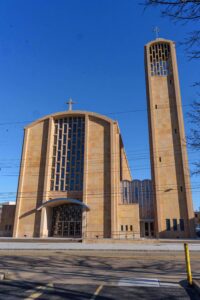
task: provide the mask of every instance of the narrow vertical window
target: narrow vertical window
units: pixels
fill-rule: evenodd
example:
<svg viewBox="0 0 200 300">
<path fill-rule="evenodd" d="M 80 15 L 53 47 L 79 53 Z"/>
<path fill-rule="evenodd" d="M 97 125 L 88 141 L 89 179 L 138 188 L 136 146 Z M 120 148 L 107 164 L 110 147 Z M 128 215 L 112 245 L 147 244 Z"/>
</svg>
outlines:
<svg viewBox="0 0 200 300">
<path fill-rule="evenodd" d="M 173 219 L 173 230 L 176 231 L 177 231 L 177 219 Z"/>
<path fill-rule="evenodd" d="M 123 225 L 121 225 L 121 231 L 123 231 Z"/>
<path fill-rule="evenodd" d="M 62 179 L 61 183 L 61 187 L 60 188 L 62 192 L 64 189 L 64 181 Z"/>
<path fill-rule="evenodd" d="M 184 231 L 184 219 L 180 219 L 180 230 L 183 231 Z"/>
<path fill-rule="evenodd" d="M 169 231 L 171 230 L 170 219 L 166 219 L 166 230 Z"/>
<path fill-rule="evenodd" d="M 124 187 L 124 199 L 127 204 L 128 196 L 127 187 Z"/>
</svg>

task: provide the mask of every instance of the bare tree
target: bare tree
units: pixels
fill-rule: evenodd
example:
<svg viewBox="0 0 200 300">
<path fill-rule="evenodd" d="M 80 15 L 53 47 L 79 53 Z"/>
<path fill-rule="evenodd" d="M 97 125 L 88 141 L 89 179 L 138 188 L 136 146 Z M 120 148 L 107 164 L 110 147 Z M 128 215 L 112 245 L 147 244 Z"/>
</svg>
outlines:
<svg viewBox="0 0 200 300">
<path fill-rule="evenodd" d="M 197 25 L 200 20 L 200 0 L 148 0 L 144 0 L 142 4 L 147 8 L 150 7 L 159 7 L 161 10 L 161 15 L 164 17 L 169 17 L 172 21 L 185 23 L 190 22 L 196 22 Z M 200 29 L 197 28 L 193 31 L 188 33 L 185 39 L 182 43 L 186 48 L 189 59 L 196 59 L 200 58 Z"/>
<path fill-rule="evenodd" d="M 190 118 L 190 122 L 193 124 L 193 128 L 191 130 L 190 137 L 189 135 L 188 142 L 190 146 L 190 147 L 196 151 L 200 151 L 200 102 L 198 101 L 194 101 L 192 105 L 192 110 L 188 114 Z M 200 174 L 200 160 L 194 163 L 195 167 L 193 174 Z"/>
<path fill-rule="evenodd" d="M 184 40 L 180 43 L 185 46 L 186 52 L 190 60 L 193 59 L 200 59 L 200 30 L 199 26 L 200 16 L 200 0 L 143 0 L 143 4 L 145 8 L 152 7 L 159 7 L 161 10 L 161 16 L 169 18 L 176 23 L 181 22 L 185 24 L 189 22 L 194 22 L 196 27 L 193 31 L 188 33 Z M 193 124 L 188 141 L 189 146 L 193 149 L 200 152 L 200 100 L 198 100 L 193 102 L 191 111 L 188 113 L 190 121 Z M 195 163 L 195 169 L 192 174 L 200 174 L 200 160 Z M 200 87 L 200 83 L 199 79 L 192 85 L 195 87 Z"/>
</svg>

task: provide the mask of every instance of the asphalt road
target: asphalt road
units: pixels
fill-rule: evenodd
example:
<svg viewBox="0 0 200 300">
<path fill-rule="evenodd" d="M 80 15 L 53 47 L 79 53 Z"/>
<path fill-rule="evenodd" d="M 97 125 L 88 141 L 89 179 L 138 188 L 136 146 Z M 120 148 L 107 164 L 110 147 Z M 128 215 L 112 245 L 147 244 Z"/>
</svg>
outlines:
<svg viewBox="0 0 200 300">
<path fill-rule="evenodd" d="M 172 300 L 178 300 L 176 299 L 187 300 L 191 299 L 194 300 L 199 300 L 199 297 L 192 288 L 182 287 L 137 287 L 125 286 L 81 285 L 55 284 L 45 284 L 29 282 L 9 281 L 5 281 L 2 283 L 0 283 L 0 300 L 7 300 L 24 299 L 29 300 L 33 299 L 48 300 L 69 300 L 81 300 L 85 299 L 94 300 L 121 300 L 125 299 L 130 300 L 136 299 L 161 300 L 167 299 Z"/>
<path fill-rule="evenodd" d="M 61 299 L 79 300 L 80 299 L 101 300 L 118 299 L 122 300 L 131 299 L 168 299 L 172 300 L 179 299 L 200 299 L 200 297 L 192 288 L 188 288 L 186 284 L 186 280 L 184 257 L 183 252 L 147 252 L 139 253 L 131 251 L 59 251 L 0 251 L 0 270 L 6 273 L 6 280 L 0 281 L 0 300 L 29 299 L 50 299 L 54 300 Z M 193 276 L 200 277 L 200 253 L 192 252 L 191 255 Z"/>
</svg>

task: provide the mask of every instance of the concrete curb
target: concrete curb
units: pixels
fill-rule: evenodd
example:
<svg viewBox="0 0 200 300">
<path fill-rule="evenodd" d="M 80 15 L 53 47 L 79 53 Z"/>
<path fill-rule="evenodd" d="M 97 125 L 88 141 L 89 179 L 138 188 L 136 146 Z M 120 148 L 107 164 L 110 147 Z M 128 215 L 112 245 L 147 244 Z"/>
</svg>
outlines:
<svg viewBox="0 0 200 300">
<path fill-rule="evenodd" d="M 51 243 L 46 243 L 42 242 L 34 243 L 19 242 L 13 243 L 0 243 L 0 251 L 4 250 L 79 250 L 79 251 L 83 250 L 90 251 L 88 250 L 104 251 L 102 250 L 109 251 L 143 251 L 141 252 L 148 251 L 162 251 L 166 252 L 173 251 L 183 251 L 183 244 L 177 243 L 164 244 L 160 243 L 156 244 L 143 244 L 145 243 L 137 244 L 122 244 L 118 243 L 112 244 L 107 244 L 105 243 L 100 244 L 71 243 L 55 243 L 57 242 Z M 200 244 L 189 244 L 190 251 L 195 251 L 200 252 Z"/>
<path fill-rule="evenodd" d="M 198 280 L 193 280 L 193 286 L 199 295 L 200 295 L 200 280 L 196 281 Z"/>
<path fill-rule="evenodd" d="M 0 243 L 53 243 L 69 243 L 96 244 L 115 244 L 120 243 L 125 245 L 128 244 L 128 245 L 133 244 L 174 244 L 174 243 L 178 244 L 182 244 L 186 242 L 189 244 L 199 244 L 200 246 L 200 238 L 198 239 L 148 239 L 142 238 L 136 239 L 129 239 L 125 240 L 121 239 L 88 239 L 80 238 L 82 239 L 62 238 L 54 238 L 50 237 L 46 238 L 22 238 L 4 237 L 0 237 Z"/>
</svg>

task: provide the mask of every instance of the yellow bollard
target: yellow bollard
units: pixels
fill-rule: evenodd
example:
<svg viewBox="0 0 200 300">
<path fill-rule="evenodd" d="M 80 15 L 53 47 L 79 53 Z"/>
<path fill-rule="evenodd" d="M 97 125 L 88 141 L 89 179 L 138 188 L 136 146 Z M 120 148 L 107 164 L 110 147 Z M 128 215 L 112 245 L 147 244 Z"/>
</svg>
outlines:
<svg viewBox="0 0 200 300">
<path fill-rule="evenodd" d="M 186 266 L 187 278 L 189 286 L 190 285 L 192 285 L 192 275 L 191 270 L 190 257 L 189 248 L 187 243 L 184 243 L 185 256 Z"/>
</svg>

